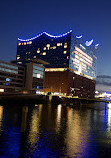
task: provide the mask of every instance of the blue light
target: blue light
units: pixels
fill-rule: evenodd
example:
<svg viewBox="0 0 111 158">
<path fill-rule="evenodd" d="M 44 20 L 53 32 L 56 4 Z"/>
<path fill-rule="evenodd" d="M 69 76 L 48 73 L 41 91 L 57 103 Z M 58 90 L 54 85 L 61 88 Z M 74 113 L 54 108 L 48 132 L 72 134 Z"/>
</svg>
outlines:
<svg viewBox="0 0 111 158">
<path fill-rule="evenodd" d="M 37 86 L 37 89 L 39 89 L 39 86 Z"/>
<path fill-rule="evenodd" d="M 78 36 L 75 37 L 79 39 L 82 38 L 82 35 Z"/>
<path fill-rule="evenodd" d="M 96 44 L 95 47 L 98 47 L 99 45 L 100 44 Z"/>
<path fill-rule="evenodd" d="M 86 46 L 90 46 L 93 42 L 93 38 L 91 41 L 87 41 L 85 42 Z"/>
<path fill-rule="evenodd" d="M 50 37 L 55 38 L 59 38 L 65 36 L 73 31 L 72 30 L 68 31 L 68 32 L 61 35 L 55 36 L 50 34 L 46 32 L 44 32 L 32 38 L 24 40 L 25 39 L 22 39 L 18 38 L 19 41 L 30 41 L 35 39 L 39 37 L 44 34 L 45 34 Z"/>
<path fill-rule="evenodd" d="M 10 82 L 12 80 L 9 78 L 5 78 L 7 79 L 5 80 Z"/>
</svg>

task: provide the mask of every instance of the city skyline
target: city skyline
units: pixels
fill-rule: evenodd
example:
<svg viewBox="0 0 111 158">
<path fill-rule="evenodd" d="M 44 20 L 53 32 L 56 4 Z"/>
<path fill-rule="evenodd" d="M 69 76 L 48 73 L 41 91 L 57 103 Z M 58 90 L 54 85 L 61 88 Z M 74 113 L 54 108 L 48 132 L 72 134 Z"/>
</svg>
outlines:
<svg viewBox="0 0 111 158">
<path fill-rule="evenodd" d="M 77 1 L 52 1 L 48 0 L 47 2 L 41 1 L 36 1 L 34 0 L 30 2 L 25 0 L 17 2 L 12 0 L 6 2 L 8 3 L 2 1 L 1 4 L 0 16 L 1 24 L 0 35 L 1 33 L 0 40 L 0 50 L 1 54 L 0 59 L 4 61 L 8 61 L 12 60 L 16 58 L 17 44 L 17 38 L 19 37 L 25 39 L 33 37 L 44 31 L 54 35 L 59 35 L 64 33 L 72 29 L 74 33 L 78 36 L 82 34 L 84 38 L 89 41 L 93 39 L 95 43 L 100 43 L 98 50 L 97 57 L 98 57 L 97 64 L 97 75 L 107 75 L 111 76 L 110 67 L 111 67 L 110 60 L 111 56 L 110 51 L 110 40 L 111 32 L 110 30 L 111 24 L 110 20 L 111 10 L 110 11 L 111 2 L 108 0 L 106 2 L 102 1 L 88 1 L 86 0 L 83 2 L 79 0 Z"/>
</svg>

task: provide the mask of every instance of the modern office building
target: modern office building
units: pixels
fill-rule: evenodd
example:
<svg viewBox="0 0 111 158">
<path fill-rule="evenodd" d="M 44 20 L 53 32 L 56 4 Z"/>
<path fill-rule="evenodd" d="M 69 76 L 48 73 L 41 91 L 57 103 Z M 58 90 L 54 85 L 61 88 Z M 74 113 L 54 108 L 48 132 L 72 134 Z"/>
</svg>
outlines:
<svg viewBox="0 0 111 158">
<path fill-rule="evenodd" d="M 23 90 L 24 84 L 24 67 L 22 67 L 22 66 L 9 63 L 2 61 L 0 61 L 0 92 L 21 92 Z"/>
<path fill-rule="evenodd" d="M 36 60 L 36 59 L 34 60 L 28 60 L 20 61 L 18 64 L 18 61 L 11 61 L 11 63 L 7 63 L 7 62 L 0 61 L 0 92 L 12 93 L 16 92 L 35 93 L 41 93 L 43 90 L 44 72 L 44 68 L 43 64 L 47 64 L 47 63 L 41 60 Z"/>
<path fill-rule="evenodd" d="M 74 95 L 80 96 L 83 97 L 93 97 L 94 95 L 95 88 L 96 70 L 96 62 L 97 58 L 95 54 L 98 46 L 98 44 L 94 45 L 93 40 L 89 41 L 84 41 L 81 36 L 77 36 L 73 35 L 72 31 L 70 31 L 62 35 L 56 36 L 51 35 L 45 32 L 44 32 L 37 36 L 29 39 L 22 39 L 18 38 L 17 55 L 17 60 L 30 59 L 41 59 L 51 64 L 44 66 L 46 67 L 45 72 L 45 79 L 44 83 L 45 87 L 45 91 L 57 92 L 58 93 L 63 93 L 67 95 L 70 95 L 73 90 Z"/>
</svg>

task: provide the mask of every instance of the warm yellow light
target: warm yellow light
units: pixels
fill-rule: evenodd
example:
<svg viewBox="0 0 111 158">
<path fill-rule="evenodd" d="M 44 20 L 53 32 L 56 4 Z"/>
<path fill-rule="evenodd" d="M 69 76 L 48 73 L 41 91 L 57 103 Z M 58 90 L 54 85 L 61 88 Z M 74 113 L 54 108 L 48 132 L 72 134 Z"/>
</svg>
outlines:
<svg viewBox="0 0 111 158">
<path fill-rule="evenodd" d="M 66 52 L 68 51 L 63 51 L 64 54 L 68 53 Z"/>
<path fill-rule="evenodd" d="M 26 42 L 24 42 L 24 45 L 26 45 Z"/>
<path fill-rule="evenodd" d="M 44 47 L 43 50 L 46 50 L 46 47 Z"/>
<path fill-rule="evenodd" d="M 17 57 L 17 60 L 21 59 L 19 58 L 21 57 Z"/>
<path fill-rule="evenodd" d="M 53 46 L 53 49 L 56 49 L 56 46 Z"/>
<path fill-rule="evenodd" d="M 50 44 L 47 44 L 46 47 L 50 47 Z"/>
<path fill-rule="evenodd" d="M 32 57 L 35 58 L 36 58 L 36 56 Z"/>
<path fill-rule="evenodd" d="M 48 72 L 49 70 L 49 72 L 58 71 L 65 71 L 67 69 L 65 68 L 47 68 L 44 70 Z"/>
<path fill-rule="evenodd" d="M 62 46 L 62 43 L 57 43 L 57 46 Z"/>
<path fill-rule="evenodd" d="M 19 41 L 18 45 L 20 46 L 21 44 Z"/>
<path fill-rule="evenodd" d="M 32 44 L 32 40 L 31 42 L 30 40 L 28 44 Z"/>
<path fill-rule="evenodd" d="M 0 89 L 0 92 L 4 92 L 4 89 Z"/>
<path fill-rule="evenodd" d="M 44 51 L 42 55 L 46 55 L 46 51 L 45 53 Z"/>
<path fill-rule="evenodd" d="M 64 48 L 67 48 L 67 43 L 64 43 Z"/>
<path fill-rule="evenodd" d="M 40 53 L 40 50 L 37 50 L 37 53 Z"/>
</svg>

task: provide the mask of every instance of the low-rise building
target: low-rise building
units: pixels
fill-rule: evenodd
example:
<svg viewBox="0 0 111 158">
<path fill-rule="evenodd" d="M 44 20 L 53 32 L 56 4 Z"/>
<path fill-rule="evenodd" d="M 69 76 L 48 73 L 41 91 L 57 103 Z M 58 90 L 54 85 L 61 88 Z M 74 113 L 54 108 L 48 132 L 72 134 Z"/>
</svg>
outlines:
<svg viewBox="0 0 111 158">
<path fill-rule="evenodd" d="M 11 63 L 3 62 L 5 61 L 0 61 L 0 92 L 21 92 L 23 90 L 24 86 L 24 78 L 25 74 L 24 76 L 25 70 L 24 72 L 25 68 L 23 66 L 17 65 Z"/>
<path fill-rule="evenodd" d="M 2 61 L 0 61 L 0 92 L 15 93 L 15 92 L 36 93 L 41 93 L 43 91 L 44 75 L 44 64 L 49 64 L 45 62 L 44 61 L 35 59 L 36 60 L 30 60 L 16 61 L 11 61 L 11 63 L 6 62 Z"/>
</svg>

